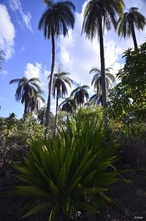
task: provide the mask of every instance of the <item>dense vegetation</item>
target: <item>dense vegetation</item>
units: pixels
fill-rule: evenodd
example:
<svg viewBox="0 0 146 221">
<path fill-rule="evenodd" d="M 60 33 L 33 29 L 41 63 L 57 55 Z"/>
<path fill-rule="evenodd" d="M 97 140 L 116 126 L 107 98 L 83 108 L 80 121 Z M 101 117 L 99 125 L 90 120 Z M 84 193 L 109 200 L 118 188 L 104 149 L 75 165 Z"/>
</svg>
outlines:
<svg viewBox="0 0 146 221">
<path fill-rule="evenodd" d="M 96 34 L 99 38 L 101 63 L 101 70 L 97 67 L 91 69 L 90 73 L 95 72 L 91 85 L 94 86 L 95 93 L 91 98 L 88 91 L 89 85 L 80 85 L 71 79 L 68 72 L 60 70 L 54 74 L 55 60 L 55 39 L 62 33 L 65 37 L 69 27 L 74 28 L 74 4 L 70 1 L 61 1 L 54 2 L 45 0 L 46 8 L 39 22 L 39 30 L 43 29 L 45 38 L 52 40 L 52 56 L 51 73 L 49 77 L 49 88 L 47 106 L 39 108 L 39 99 L 43 100 L 43 92 L 39 86 L 39 79 L 35 78 L 28 79 L 24 78 L 10 80 L 10 84 L 14 83 L 18 83 L 18 87 L 15 94 L 16 100 L 24 104 L 24 114 L 22 118 L 18 120 L 13 112 L 7 119 L 0 118 L 0 134 L 2 162 L 7 164 L 5 156 L 7 152 L 11 150 L 12 145 L 15 144 L 24 149 L 23 153 L 16 154 L 16 157 L 8 160 L 9 165 L 14 169 L 13 174 L 17 182 L 13 189 L 5 195 L 13 194 L 18 197 L 22 197 L 25 202 L 21 215 L 25 217 L 35 214 L 43 210 L 47 210 L 49 221 L 54 219 L 61 220 L 80 220 L 84 217 L 94 213 L 98 214 L 101 208 L 108 204 L 118 210 L 121 210 L 116 203 L 106 193 L 110 185 L 120 181 L 127 182 L 121 175 L 121 174 L 129 171 L 123 170 L 117 170 L 116 166 L 120 157 L 126 156 L 132 167 L 144 170 L 146 169 L 146 159 L 142 160 L 141 156 L 146 157 L 146 150 L 145 143 L 146 131 L 145 127 L 146 119 L 146 42 L 138 47 L 134 29 L 134 23 L 139 30 L 143 30 L 146 23 L 144 16 L 139 13 L 137 8 L 131 8 L 128 13 L 123 13 L 124 2 L 117 0 L 112 1 L 92 0 L 86 5 L 82 30 L 91 41 Z M 112 23 L 118 34 L 124 37 L 132 35 L 135 49 L 129 49 L 124 52 L 125 64 L 123 68 L 114 77 L 110 72 L 111 68 L 105 68 L 104 59 L 103 31 L 105 27 L 109 30 Z M 145 144 L 142 150 L 135 145 L 133 153 L 121 148 L 125 141 L 130 138 L 133 141 Z M 53 96 L 56 100 L 56 111 L 55 115 L 50 111 L 51 99 Z M 72 84 L 76 85 L 69 97 L 65 97 L 67 94 L 67 85 L 71 86 Z M 111 89 L 110 79 L 113 83 L 117 78 L 119 82 Z M 59 105 L 59 98 L 65 99 Z M 129 29 L 127 29 L 127 22 Z"/>
</svg>

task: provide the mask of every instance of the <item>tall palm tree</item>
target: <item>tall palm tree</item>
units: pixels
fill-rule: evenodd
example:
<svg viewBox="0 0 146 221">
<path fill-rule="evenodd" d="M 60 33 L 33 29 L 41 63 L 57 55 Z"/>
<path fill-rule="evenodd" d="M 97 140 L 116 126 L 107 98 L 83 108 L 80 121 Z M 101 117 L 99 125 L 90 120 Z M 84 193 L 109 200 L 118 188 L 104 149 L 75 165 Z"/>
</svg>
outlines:
<svg viewBox="0 0 146 221">
<path fill-rule="evenodd" d="M 82 105 L 86 102 L 84 101 L 87 101 L 89 97 L 89 93 L 88 93 L 87 89 L 91 88 L 90 87 L 86 85 L 80 86 L 82 85 L 79 85 L 72 91 L 70 96 L 72 97 L 73 96 L 76 103 L 81 106 Z"/>
<path fill-rule="evenodd" d="M 62 103 L 60 103 L 59 108 L 61 108 L 62 111 L 66 111 L 68 113 L 73 113 L 74 109 L 75 111 L 77 107 L 76 104 L 76 103 L 73 97 L 67 97 L 67 99 L 66 97 Z"/>
<path fill-rule="evenodd" d="M 38 78 L 32 78 L 28 80 L 26 77 L 22 77 L 24 78 L 19 78 L 11 80 L 9 83 L 10 84 L 17 83 L 18 85 L 18 87 L 17 87 L 15 95 L 16 101 L 20 101 L 23 105 L 24 103 L 24 114 L 25 114 L 30 111 L 30 106 L 31 100 L 33 96 L 36 96 L 36 94 L 41 94 L 42 92 L 42 91 L 39 85 L 37 84 L 41 82 L 40 81 Z"/>
<path fill-rule="evenodd" d="M 85 33 L 86 37 L 87 37 L 92 40 L 96 35 L 97 35 L 99 39 L 100 49 L 101 70 L 101 75 L 102 95 L 102 104 L 105 105 L 106 101 L 106 91 L 105 74 L 105 70 L 104 51 L 104 40 L 103 42 L 104 29 L 110 30 L 111 29 L 111 25 L 112 23 L 114 27 L 116 30 L 117 19 L 117 15 L 119 15 L 123 13 L 124 1 L 122 0 L 90 0 L 87 4 L 85 8 L 84 14 L 84 18 L 82 26 L 82 33 Z"/>
<path fill-rule="evenodd" d="M 58 109 L 58 104 L 59 98 L 64 98 L 65 94 L 66 96 L 68 92 L 67 85 L 70 87 L 71 87 L 71 85 L 74 81 L 70 78 L 67 76 L 71 74 L 68 72 L 61 71 L 61 64 L 58 69 L 58 73 L 54 73 L 53 84 L 52 92 L 54 99 L 56 96 L 56 111 L 55 124 L 57 123 Z"/>
<path fill-rule="evenodd" d="M 74 28 L 75 19 L 74 16 L 73 12 L 75 11 L 75 7 L 72 1 L 60 1 L 54 2 L 54 0 L 45 0 L 46 8 L 42 15 L 38 25 L 39 30 L 43 29 L 44 33 L 44 37 L 49 40 L 51 37 L 52 47 L 52 58 L 51 71 L 49 85 L 48 99 L 47 103 L 46 120 L 46 135 L 48 131 L 50 113 L 51 97 L 53 81 L 54 74 L 55 58 L 56 53 L 55 46 L 56 48 L 55 38 L 61 34 L 65 37 L 68 33 L 68 27 Z"/>
<path fill-rule="evenodd" d="M 91 99 L 90 97 L 91 101 L 93 97 L 93 99 L 94 101 L 96 97 L 98 99 L 98 102 L 96 103 L 100 103 L 101 102 L 102 104 L 102 92 L 101 77 L 101 71 L 97 68 L 92 68 L 89 73 L 89 74 L 91 73 L 95 73 L 91 82 L 91 86 L 92 84 L 94 88 L 95 91 L 96 89 L 96 96 L 94 95 Z M 110 87 L 112 82 L 113 83 L 115 82 L 115 78 L 113 74 L 110 73 L 110 70 L 113 68 L 106 68 L 105 71 L 105 87 L 107 92 Z M 107 96 L 107 93 L 106 94 Z"/>
<path fill-rule="evenodd" d="M 146 24 L 146 18 L 139 12 L 137 7 L 132 7 L 127 11 L 129 12 L 125 12 L 123 16 L 120 17 L 117 23 L 118 29 L 118 35 L 125 38 L 133 36 L 132 37 L 134 44 L 135 49 L 139 48 L 138 47 L 136 38 L 135 29 L 136 27 L 139 30 L 143 30 Z"/>
</svg>

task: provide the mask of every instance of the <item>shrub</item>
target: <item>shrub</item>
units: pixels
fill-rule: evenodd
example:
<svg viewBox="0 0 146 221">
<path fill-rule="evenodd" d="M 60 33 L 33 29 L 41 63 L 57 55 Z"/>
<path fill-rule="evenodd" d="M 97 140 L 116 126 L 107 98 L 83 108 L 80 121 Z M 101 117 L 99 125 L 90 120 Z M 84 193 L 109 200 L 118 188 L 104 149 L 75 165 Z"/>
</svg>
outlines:
<svg viewBox="0 0 146 221">
<path fill-rule="evenodd" d="M 28 115 L 24 118 L 19 120 L 15 118 L 10 118 L 0 119 L 0 130 L 2 139 L 8 143 L 12 141 L 17 143 L 24 144 L 28 143 L 27 144 L 37 137 L 42 138 L 44 137 L 45 126 L 37 123 L 35 118 L 30 115 Z"/>
<path fill-rule="evenodd" d="M 29 206 L 24 208 L 28 211 L 23 217 L 29 216 L 46 208 L 49 208 L 49 221 L 53 220 L 59 211 L 67 215 L 74 220 L 79 216 L 82 216 L 84 210 L 85 211 L 99 213 L 99 205 L 104 205 L 105 201 L 115 205 L 111 199 L 104 193 L 108 190 L 108 185 L 122 180 L 117 170 L 107 170 L 114 162 L 118 160 L 118 158 L 115 154 L 118 148 L 117 143 L 105 143 L 105 135 L 106 131 L 102 124 L 97 122 L 97 118 L 94 116 L 90 120 L 86 117 L 80 116 L 80 112 L 76 118 L 77 119 L 68 119 L 67 123 L 67 127 L 61 129 L 57 135 L 53 135 L 46 140 L 36 140 L 31 143 L 30 149 L 27 153 L 27 157 L 22 158 L 21 163 L 12 162 L 11 165 L 17 171 L 14 175 L 20 182 L 15 188 L 14 193 L 18 196 L 25 196 L 30 203 Z M 94 202 L 91 199 L 93 196 Z"/>
</svg>

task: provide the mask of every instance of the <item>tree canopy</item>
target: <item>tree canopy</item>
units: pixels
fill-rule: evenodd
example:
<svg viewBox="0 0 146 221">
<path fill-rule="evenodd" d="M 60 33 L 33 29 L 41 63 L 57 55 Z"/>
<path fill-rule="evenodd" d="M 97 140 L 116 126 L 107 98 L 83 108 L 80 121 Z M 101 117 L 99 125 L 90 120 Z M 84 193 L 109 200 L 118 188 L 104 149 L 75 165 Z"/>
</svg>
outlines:
<svg viewBox="0 0 146 221">
<path fill-rule="evenodd" d="M 119 82 L 111 91 L 109 95 L 110 101 L 108 106 L 108 110 L 110 115 L 116 118 L 121 118 L 124 116 L 122 115 L 127 115 L 131 113 L 135 116 L 142 117 L 140 118 L 146 117 L 145 111 L 146 109 L 146 52 L 146 43 L 144 43 L 136 50 L 129 49 L 124 52 L 125 64 L 123 68 L 117 73 L 117 77 L 119 81 Z"/>
</svg>

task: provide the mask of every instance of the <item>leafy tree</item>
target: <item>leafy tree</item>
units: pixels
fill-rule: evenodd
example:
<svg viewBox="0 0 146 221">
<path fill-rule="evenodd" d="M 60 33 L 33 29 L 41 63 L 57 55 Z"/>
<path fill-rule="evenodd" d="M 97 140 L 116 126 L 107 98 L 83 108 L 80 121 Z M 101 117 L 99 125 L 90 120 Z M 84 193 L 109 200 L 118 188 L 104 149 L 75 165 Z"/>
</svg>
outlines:
<svg viewBox="0 0 146 221">
<path fill-rule="evenodd" d="M 116 30 L 117 19 L 116 15 L 122 14 L 123 12 L 124 1 L 122 0 L 90 0 L 87 4 L 85 8 L 84 17 L 82 28 L 82 33 L 84 32 L 86 36 L 87 37 L 92 40 L 96 35 L 97 35 L 99 39 L 100 49 L 101 69 L 101 75 L 102 95 L 102 104 L 105 105 L 106 103 L 106 91 L 105 74 L 105 70 L 104 51 L 104 40 L 103 42 L 104 29 L 110 30 L 111 29 L 111 25 L 112 23 L 114 27 Z"/>
<path fill-rule="evenodd" d="M 68 27 L 74 28 L 74 24 L 75 20 L 73 12 L 75 11 L 75 7 L 73 3 L 70 1 L 60 1 L 54 2 L 53 0 L 49 0 L 47 1 L 45 0 L 46 7 L 46 8 L 42 15 L 38 25 L 39 30 L 43 29 L 44 33 L 44 37 L 48 39 L 48 41 L 51 37 L 52 47 L 52 59 L 51 70 L 49 86 L 48 99 L 47 103 L 46 120 L 46 135 L 48 131 L 48 130 L 50 114 L 51 96 L 52 92 L 53 79 L 54 75 L 55 57 L 56 53 L 55 48 L 56 47 L 55 38 L 61 34 L 65 37 L 68 33 Z"/>
<path fill-rule="evenodd" d="M 145 54 L 146 48 L 146 43 L 143 43 L 137 50 L 133 51 L 132 49 L 128 49 L 124 54 L 125 62 L 124 68 L 119 71 L 117 75 L 119 82 L 113 89 L 111 89 L 109 96 L 110 101 L 108 106 L 107 107 L 108 113 L 112 118 L 121 119 L 126 116 L 133 115 L 133 117 L 137 117 L 142 119 L 146 119 L 146 113 L 145 115 L 146 105 L 146 52 Z"/>
<path fill-rule="evenodd" d="M 56 96 L 56 112 L 55 123 L 57 123 L 58 106 L 58 102 L 59 98 L 64 98 L 65 94 L 66 96 L 68 92 L 67 88 L 67 84 L 70 88 L 73 81 L 72 79 L 67 76 L 71 74 L 70 73 L 62 71 L 61 70 L 61 65 L 58 69 L 58 73 L 54 73 L 53 84 L 53 89 L 52 91 L 54 99 Z"/>
<path fill-rule="evenodd" d="M 136 28 L 139 30 L 143 30 L 146 24 L 146 20 L 144 16 L 139 12 L 137 7 L 131 7 L 128 12 L 125 12 L 119 19 L 117 23 L 118 25 L 118 35 L 125 38 L 127 37 L 131 37 L 132 36 L 133 41 L 135 49 L 137 49 L 138 48 L 137 43 L 135 31 L 135 27 Z"/>
<path fill-rule="evenodd" d="M 37 78 L 32 78 L 28 80 L 27 78 L 23 77 L 24 78 L 19 78 L 11 80 L 9 83 L 10 84 L 17 83 L 18 85 L 15 95 L 16 101 L 20 101 L 23 105 L 24 103 L 24 114 L 28 113 L 32 107 L 33 110 L 34 104 L 32 101 L 33 97 L 35 97 L 37 99 L 38 96 L 42 98 L 43 99 L 40 95 L 42 92 L 42 91 L 38 83 L 40 83 L 40 80 Z"/>
<path fill-rule="evenodd" d="M 96 104 L 102 103 L 102 92 L 101 77 L 101 71 L 97 68 L 92 68 L 89 73 L 95 73 L 91 82 L 91 86 L 92 84 L 97 93 L 93 95 L 90 99 L 91 100 L 95 102 L 93 103 L 98 103 Z M 110 84 L 115 82 L 115 78 L 113 74 L 110 73 L 110 70 L 113 68 L 106 68 L 105 71 L 105 76 L 106 90 L 107 92 L 110 87 L 112 85 Z"/>
<path fill-rule="evenodd" d="M 82 85 L 79 85 L 72 91 L 70 96 L 72 97 L 73 95 L 75 102 L 79 105 L 80 105 L 81 108 L 81 105 L 85 103 L 85 100 L 88 100 L 89 96 L 87 89 L 91 88 L 90 87 L 86 85 L 80 86 Z"/>
</svg>

